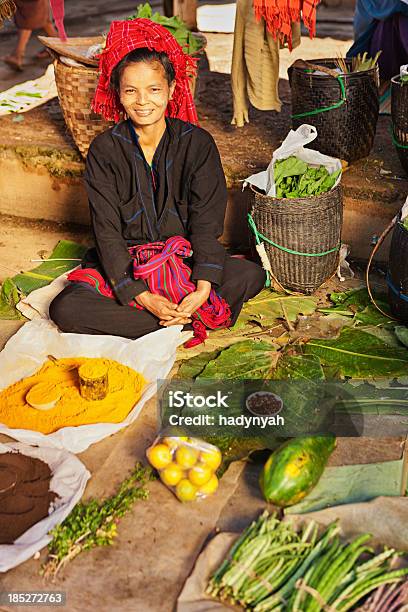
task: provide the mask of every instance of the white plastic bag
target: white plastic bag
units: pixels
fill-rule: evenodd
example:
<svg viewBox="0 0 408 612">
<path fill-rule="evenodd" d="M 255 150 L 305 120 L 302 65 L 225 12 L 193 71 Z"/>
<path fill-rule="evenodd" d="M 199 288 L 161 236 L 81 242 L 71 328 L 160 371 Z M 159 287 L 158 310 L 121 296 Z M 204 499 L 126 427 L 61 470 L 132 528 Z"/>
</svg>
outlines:
<svg viewBox="0 0 408 612">
<path fill-rule="evenodd" d="M 54 298 L 67 286 L 70 284 L 67 278 L 70 273 L 80 267 L 78 266 L 54 279 L 50 284 L 33 291 L 19 302 L 16 307 L 25 317 L 31 320 L 37 318 L 49 319 L 49 307 Z"/>
<path fill-rule="evenodd" d="M 317 151 L 304 147 L 317 138 L 317 131 L 315 127 L 307 124 L 303 124 L 295 131 L 291 130 L 279 148 L 274 151 L 271 161 L 266 171 L 252 175 L 244 180 L 244 188 L 248 183 L 264 191 L 267 196 L 275 197 L 276 193 L 274 178 L 274 165 L 277 160 L 285 159 L 293 155 L 299 159 L 311 165 L 319 166 L 321 165 L 325 166 L 330 174 L 341 169 L 341 160 L 324 155 Z M 335 184 L 335 186 L 341 181 L 341 174 Z"/>
<path fill-rule="evenodd" d="M 408 216 L 408 195 L 406 199 L 406 200 L 401 210 L 401 217 L 400 219 L 402 223 Z"/>
<path fill-rule="evenodd" d="M 85 450 L 91 445 L 115 433 L 135 420 L 147 400 L 154 396 L 157 390 L 157 381 L 165 379 L 174 365 L 176 348 L 191 336 L 191 332 L 182 332 L 182 326 L 175 326 L 156 331 L 136 340 L 131 340 L 120 337 L 110 336 L 60 333 L 54 324 L 44 319 L 36 319 L 25 324 L 8 342 L 0 355 L 0 390 L 36 372 L 46 360 L 49 354 L 57 358 L 68 357 L 103 357 L 117 361 L 143 374 L 148 383 L 144 390 L 140 399 L 129 413 L 125 420 L 120 423 L 102 423 L 72 427 L 66 427 L 47 435 L 35 431 L 22 429 L 11 429 L 0 423 L 0 432 L 27 443 L 64 448 L 74 453 L 79 453 Z"/>
<path fill-rule="evenodd" d="M 49 515 L 30 528 L 13 543 L 0 545 L 0 572 L 5 572 L 30 558 L 50 542 L 52 537 L 47 534 L 54 528 L 62 523 L 82 497 L 87 482 L 90 477 L 90 473 L 79 459 L 65 450 L 47 447 L 34 447 L 18 443 L 10 443 L 4 444 L 0 443 L 0 454 L 17 451 L 25 455 L 37 458 L 48 464 L 52 473 L 50 484 L 50 489 L 59 496 L 53 503 L 53 510 Z"/>
</svg>

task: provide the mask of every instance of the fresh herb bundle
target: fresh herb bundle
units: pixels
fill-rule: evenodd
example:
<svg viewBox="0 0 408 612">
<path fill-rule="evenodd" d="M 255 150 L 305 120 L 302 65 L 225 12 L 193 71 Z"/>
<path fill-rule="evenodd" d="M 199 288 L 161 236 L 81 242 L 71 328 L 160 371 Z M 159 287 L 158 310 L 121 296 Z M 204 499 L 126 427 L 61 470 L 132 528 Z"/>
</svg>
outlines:
<svg viewBox="0 0 408 612">
<path fill-rule="evenodd" d="M 322 166 L 316 167 L 310 165 L 294 156 L 291 156 L 283 160 L 276 160 L 274 167 L 274 177 L 276 188 L 276 197 L 281 198 L 302 198 L 319 195 L 328 191 L 333 188 L 342 170 L 338 170 L 330 175 L 326 167 Z"/>
<path fill-rule="evenodd" d="M 125 514 L 131 510 L 135 501 L 140 499 L 144 500 L 148 498 L 148 491 L 145 486 L 148 481 L 154 479 L 151 469 L 143 467 L 140 463 L 137 463 L 131 475 L 122 482 L 117 493 L 103 501 L 93 500 L 85 504 L 81 503 L 77 504 L 71 513 L 62 524 L 56 527 L 51 533 L 53 538 L 48 547 L 48 558 L 41 572 L 47 577 L 55 576 L 65 565 L 83 551 L 88 550 L 94 547 L 111 545 L 117 533 L 117 523 Z"/>
<path fill-rule="evenodd" d="M 337 523 L 330 524 L 319 538 L 317 524 L 312 521 L 297 531 L 290 522 L 281 522 L 276 515 L 270 515 L 266 511 L 245 530 L 232 547 L 224 561 L 210 580 L 206 593 L 228 603 L 237 604 L 255 612 L 317 612 L 323 609 L 330 609 L 345 612 L 353 608 L 369 594 L 382 585 L 402 582 L 408 574 L 408 569 L 392 569 L 392 564 L 400 554 L 393 549 L 386 549 L 376 556 L 367 544 L 372 535 L 363 534 L 349 543 L 343 543 L 338 536 L 340 530 Z"/>
<path fill-rule="evenodd" d="M 202 47 L 202 45 L 198 38 L 194 36 L 192 32 L 188 29 L 186 25 L 179 17 L 175 16 L 170 18 L 164 16 L 157 12 L 153 13 L 152 9 L 149 3 L 147 3 L 138 5 L 136 13 L 127 19 L 130 20 L 141 18 L 148 19 L 165 27 L 175 38 L 186 53 L 191 55 L 199 51 Z"/>
<path fill-rule="evenodd" d="M 346 74 L 370 70 L 376 66 L 382 51 L 379 51 L 374 58 L 369 57 L 366 51 L 363 55 L 359 54 L 351 59 L 351 68 L 342 56 L 338 56 L 335 60 L 335 66 L 339 69 L 341 73 Z"/>
</svg>

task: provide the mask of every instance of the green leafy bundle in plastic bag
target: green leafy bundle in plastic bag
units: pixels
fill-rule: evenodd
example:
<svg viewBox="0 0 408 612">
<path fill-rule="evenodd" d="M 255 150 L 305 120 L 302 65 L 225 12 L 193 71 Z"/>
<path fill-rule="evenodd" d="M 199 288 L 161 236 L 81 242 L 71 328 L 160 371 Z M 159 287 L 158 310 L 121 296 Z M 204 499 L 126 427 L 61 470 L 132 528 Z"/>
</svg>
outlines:
<svg viewBox="0 0 408 612">
<path fill-rule="evenodd" d="M 163 26 L 172 34 L 183 49 L 185 53 L 191 55 L 199 51 L 202 47 L 201 42 L 191 32 L 180 18 L 176 16 L 170 18 L 162 15 L 157 12 L 153 13 L 152 9 L 149 3 L 138 5 L 136 13 L 127 19 L 130 20 L 141 18 L 148 19 Z"/>
<path fill-rule="evenodd" d="M 285 159 L 276 161 L 274 167 L 274 177 L 276 188 L 276 197 L 281 198 L 305 198 L 318 195 L 331 190 L 334 186 L 342 170 L 330 174 L 325 166 L 312 166 L 294 156 L 291 156 Z"/>
</svg>

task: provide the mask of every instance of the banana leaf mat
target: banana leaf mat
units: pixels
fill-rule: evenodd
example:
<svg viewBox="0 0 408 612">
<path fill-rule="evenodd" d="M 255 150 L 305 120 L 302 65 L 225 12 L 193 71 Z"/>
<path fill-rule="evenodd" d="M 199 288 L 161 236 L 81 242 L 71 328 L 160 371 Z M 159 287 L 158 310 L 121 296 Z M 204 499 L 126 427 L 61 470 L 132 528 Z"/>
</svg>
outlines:
<svg viewBox="0 0 408 612">
<path fill-rule="evenodd" d="M 0 320 L 15 320 L 24 318 L 16 308 L 16 304 L 20 301 L 21 297 L 27 295 L 33 291 L 49 284 L 56 278 L 75 267 L 81 260 L 87 248 L 84 246 L 73 241 L 65 240 L 61 240 L 57 244 L 48 259 L 30 271 L 22 272 L 11 278 L 7 278 L 0 287 Z"/>
</svg>

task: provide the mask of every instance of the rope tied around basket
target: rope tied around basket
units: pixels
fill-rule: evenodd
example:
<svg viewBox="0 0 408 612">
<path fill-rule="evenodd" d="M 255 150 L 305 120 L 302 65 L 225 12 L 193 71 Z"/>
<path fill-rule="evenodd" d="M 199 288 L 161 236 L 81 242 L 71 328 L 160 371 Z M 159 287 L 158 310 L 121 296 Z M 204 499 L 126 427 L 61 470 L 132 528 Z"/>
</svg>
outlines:
<svg viewBox="0 0 408 612">
<path fill-rule="evenodd" d="M 271 278 L 274 282 L 274 285 L 280 290 L 288 294 L 293 295 L 296 293 L 284 288 L 273 273 L 269 259 L 265 249 L 264 242 L 266 242 L 279 249 L 290 254 L 303 256 L 316 257 L 323 256 L 339 250 L 341 246 L 341 242 L 335 247 L 326 251 L 318 253 L 306 253 L 293 250 L 278 244 L 269 239 L 258 231 L 256 224 L 250 212 L 247 216 L 248 224 L 254 235 L 256 243 L 256 249 L 260 257 L 262 264 L 262 266 L 266 272 L 267 279 L 264 287 L 271 287 Z"/>
<path fill-rule="evenodd" d="M 345 104 L 347 100 L 347 98 L 344 81 L 344 75 L 339 75 L 336 71 L 323 66 L 316 65 L 302 60 L 297 60 L 293 65 L 293 67 L 305 67 L 310 70 L 322 72 L 334 78 L 338 81 L 340 88 L 340 97 L 339 101 L 329 106 L 297 114 L 291 115 L 291 118 L 296 119 L 315 115 L 339 108 Z"/>
<path fill-rule="evenodd" d="M 395 132 L 395 126 L 391 123 L 390 127 L 390 131 L 393 144 L 398 148 L 404 149 L 408 149 L 408 142 L 407 144 L 403 144 L 398 141 Z"/>
<path fill-rule="evenodd" d="M 254 220 L 251 214 L 248 212 L 248 221 L 249 225 L 253 232 L 257 241 L 261 239 L 266 242 L 279 249 L 290 254 L 308 257 L 321 257 L 337 251 L 342 247 L 340 242 L 334 247 L 328 250 L 322 252 L 314 253 L 310 253 L 293 250 L 278 244 L 269 239 L 259 232 L 258 231 Z"/>
</svg>

